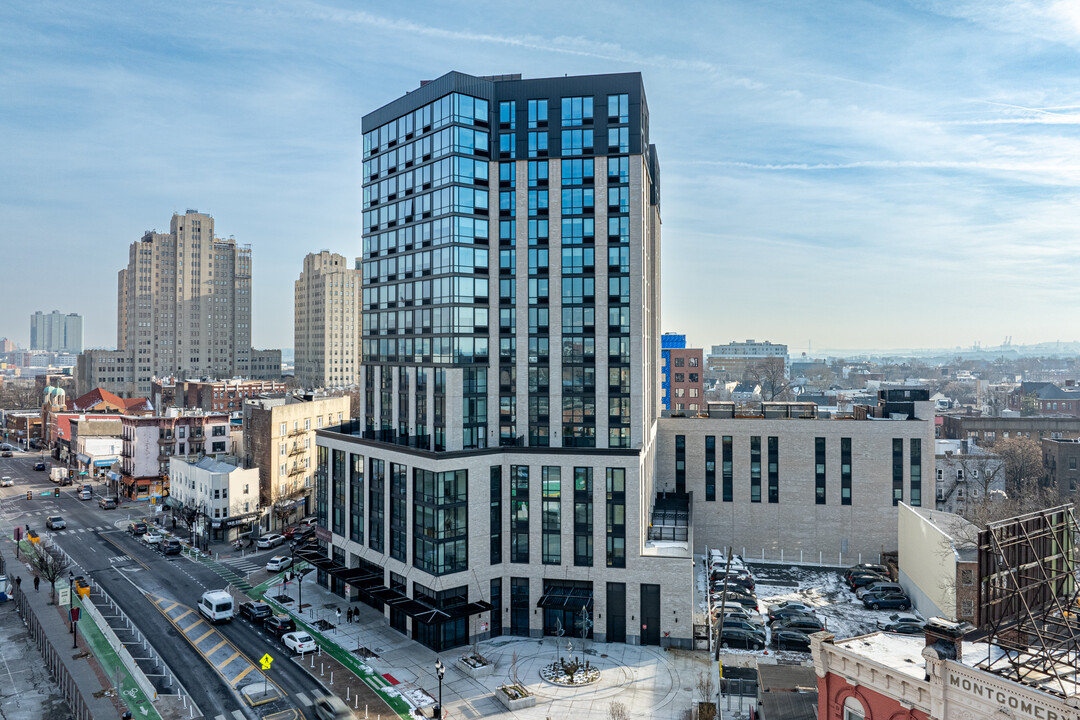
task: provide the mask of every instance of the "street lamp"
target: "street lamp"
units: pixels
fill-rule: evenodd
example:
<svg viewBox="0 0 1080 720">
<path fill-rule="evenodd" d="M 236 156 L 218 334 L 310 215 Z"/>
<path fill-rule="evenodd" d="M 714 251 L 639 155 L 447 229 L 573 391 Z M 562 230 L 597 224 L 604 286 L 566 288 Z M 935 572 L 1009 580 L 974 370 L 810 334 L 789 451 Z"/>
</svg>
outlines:
<svg viewBox="0 0 1080 720">
<path fill-rule="evenodd" d="M 437 658 L 435 665 L 439 682 L 439 700 L 437 708 L 437 717 L 441 719 L 443 715 L 442 694 L 442 683 L 445 671 L 445 666 L 441 660 L 441 658 Z"/>
<path fill-rule="evenodd" d="M 298 544 L 295 540 L 290 542 L 290 547 L 292 559 L 291 566 L 293 573 L 296 577 L 297 581 L 297 612 L 302 614 L 302 576 L 297 569 L 296 558 L 296 552 Z"/>
<path fill-rule="evenodd" d="M 69 609 L 74 607 L 74 602 L 72 596 L 72 589 L 74 577 L 73 571 L 69 571 Z M 70 632 L 73 634 L 74 632 L 74 622 L 71 622 Z"/>
</svg>

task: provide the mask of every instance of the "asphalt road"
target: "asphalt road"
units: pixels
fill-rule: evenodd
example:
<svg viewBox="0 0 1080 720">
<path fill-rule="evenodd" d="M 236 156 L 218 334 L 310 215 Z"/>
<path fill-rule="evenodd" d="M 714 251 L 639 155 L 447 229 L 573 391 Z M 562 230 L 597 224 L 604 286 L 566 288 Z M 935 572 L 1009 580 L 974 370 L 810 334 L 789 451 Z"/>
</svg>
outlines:
<svg viewBox="0 0 1080 720">
<path fill-rule="evenodd" d="M 117 510 L 100 510 L 96 493 L 104 491 L 104 484 L 91 482 L 96 494 L 92 501 L 80 501 L 75 493 L 80 483 L 62 488 L 60 498 L 38 494 L 56 487 L 45 472 L 32 471 L 39 454 L 17 453 L 18 458 L 0 458 L 0 476 L 9 475 L 16 480 L 15 488 L 0 488 L 3 532 L 10 532 L 10 526 L 29 524 L 30 528 L 45 533 L 45 516 L 58 514 L 66 520 L 67 528 L 52 538 L 81 567 L 74 572 L 92 577 L 137 625 L 208 719 L 223 715 L 232 720 L 237 709 L 247 717 L 256 717 L 288 707 L 310 712 L 296 696 L 311 698 L 324 693 L 319 683 L 294 663 L 288 662 L 288 651 L 262 631 L 261 627 L 239 618 L 215 628 L 258 668 L 260 658 L 266 653 L 275 658 L 269 678 L 284 691 L 288 699 L 252 710 L 237 699 L 231 688 L 143 593 L 151 593 L 194 608 L 204 590 L 223 587 L 226 582 L 209 567 L 180 556 L 165 556 L 125 532 L 128 521 L 143 518 L 151 509 L 144 503 L 125 503 Z M 261 565 L 277 551 L 269 550 L 251 557 Z M 27 489 L 33 491 L 33 500 L 26 500 Z"/>
</svg>

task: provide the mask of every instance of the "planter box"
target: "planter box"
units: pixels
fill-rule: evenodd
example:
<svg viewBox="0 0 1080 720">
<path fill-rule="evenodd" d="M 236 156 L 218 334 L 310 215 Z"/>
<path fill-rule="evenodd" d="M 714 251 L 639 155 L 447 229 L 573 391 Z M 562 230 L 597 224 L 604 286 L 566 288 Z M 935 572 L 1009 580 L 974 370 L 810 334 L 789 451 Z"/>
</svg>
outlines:
<svg viewBox="0 0 1080 720">
<path fill-rule="evenodd" d="M 474 679 L 478 679 L 492 675 L 494 671 L 494 665 L 490 663 L 479 667 L 475 667 L 466 662 L 462 659 L 458 657 L 457 664 L 458 668 L 464 673 Z"/>
<path fill-rule="evenodd" d="M 511 711 L 522 709 L 536 705 L 536 697 L 533 695 L 528 695 L 524 697 L 516 699 L 511 699 L 501 688 L 497 688 L 495 693 L 496 698 L 503 704 L 505 708 Z"/>
</svg>

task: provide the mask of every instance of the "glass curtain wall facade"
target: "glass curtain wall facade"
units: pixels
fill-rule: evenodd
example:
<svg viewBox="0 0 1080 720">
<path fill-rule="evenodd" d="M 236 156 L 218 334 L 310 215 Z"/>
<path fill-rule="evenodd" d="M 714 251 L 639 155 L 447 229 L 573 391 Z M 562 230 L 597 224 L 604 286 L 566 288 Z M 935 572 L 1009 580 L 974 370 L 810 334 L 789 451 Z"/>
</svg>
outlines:
<svg viewBox="0 0 1080 720">
<path fill-rule="evenodd" d="M 347 434 L 359 439 L 345 501 L 351 510 L 341 523 L 346 542 L 355 542 L 363 560 L 395 574 L 394 589 L 384 577 L 376 595 L 390 597 L 404 587 L 405 599 L 443 612 L 427 615 L 405 602 L 388 604 L 417 616 L 394 615 L 394 624 L 436 650 L 465 643 L 478 632 L 542 633 L 543 619 L 531 604 L 562 596 L 542 592 L 542 578 L 566 577 L 566 587 L 589 581 L 597 568 L 619 570 L 619 583 L 638 554 L 636 538 L 629 540 L 626 519 L 653 500 L 640 496 L 641 455 L 651 453 L 660 401 L 652 382 L 659 361 L 659 167 L 655 147 L 649 144 L 648 113 L 641 77 L 637 73 L 524 80 L 517 76 L 474 77 L 451 72 L 363 117 L 362 366 L 358 399 Z M 470 630 L 468 620 L 488 600 L 505 615 Z M 536 448 L 551 448 L 551 460 L 535 462 Z M 582 602 L 584 621 L 591 628 L 591 603 Z M 326 512 L 337 526 L 337 495 Z"/>
</svg>

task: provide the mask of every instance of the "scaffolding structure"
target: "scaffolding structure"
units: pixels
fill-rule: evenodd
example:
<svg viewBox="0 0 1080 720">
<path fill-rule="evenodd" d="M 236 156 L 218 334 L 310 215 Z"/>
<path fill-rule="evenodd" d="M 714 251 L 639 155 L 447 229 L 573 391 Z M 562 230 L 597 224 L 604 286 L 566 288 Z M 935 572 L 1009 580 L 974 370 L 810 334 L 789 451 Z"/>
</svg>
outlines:
<svg viewBox="0 0 1080 720">
<path fill-rule="evenodd" d="M 1013 680 L 1066 698 L 1080 694 L 1080 607 L 1077 578 L 1077 543 L 1080 533 L 1072 505 L 1064 505 L 989 524 L 979 534 L 978 549 L 977 626 L 986 633 L 991 652 L 977 666 Z"/>
</svg>

